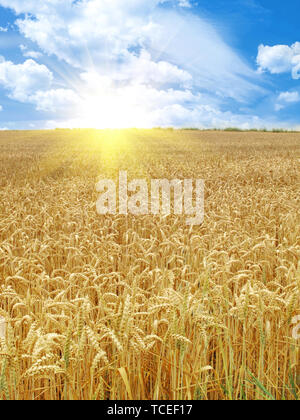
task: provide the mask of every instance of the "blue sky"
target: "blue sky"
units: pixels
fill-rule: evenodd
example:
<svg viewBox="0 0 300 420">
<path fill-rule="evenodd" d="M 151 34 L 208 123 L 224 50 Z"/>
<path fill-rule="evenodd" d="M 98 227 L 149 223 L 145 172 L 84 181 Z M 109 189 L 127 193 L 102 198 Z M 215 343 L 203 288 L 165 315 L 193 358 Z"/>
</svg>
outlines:
<svg viewBox="0 0 300 420">
<path fill-rule="evenodd" d="M 203 128 L 237 126 L 243 128 L 271 128 L 276 127 L 300 129 L 300 40 L 298 35 L 300 3 L 293 0 L 280 1 L 276 0 L 79 0 L 0 0 L 0 129 L 28 129 L 64 127 L 150 127 L 154 126 L 197 127 Z"/>
</svg>

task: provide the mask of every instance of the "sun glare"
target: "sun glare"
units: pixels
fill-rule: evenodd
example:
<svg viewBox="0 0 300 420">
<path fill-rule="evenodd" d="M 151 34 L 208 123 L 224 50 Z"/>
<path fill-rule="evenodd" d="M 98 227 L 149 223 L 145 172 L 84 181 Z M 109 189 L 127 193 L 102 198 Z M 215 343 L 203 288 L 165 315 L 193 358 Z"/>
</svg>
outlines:
<svg viewBox="0 0 300 420">
<path fill-rule="evenodd" d="M 138 96 L 134 91 L 130 90 L 127 92 L 123 91 L 113 92 L 102 92 L 96 91 L 96 93 L 92 95 L 90 93 L 81 95 L 82 99 L 80 114 L 81 116 L 77 122 L 80 127 L 84 127 L 102 129 L 110 128 L 114 129 L 131 128 L 135 127 L 140 128 L 148 128 L 151 124 L 149 119 L 150 115 L 145 106 L 141 106 L 140 101 L 137 100 Z"/>
<path fill-rule="evenodd" d="M 97 98 L 92 98 L 84 103 L 83 118 L 83 123 L 89 127 L 98 128 L 125 128 L 133 125 L 134 119 L 134 112 L 132 109 L 128 109 L 125 104 L 121 104 L 120 102 L 114 102 L 112 99 L 106 98 L 105 104 Z"/>
</svg>

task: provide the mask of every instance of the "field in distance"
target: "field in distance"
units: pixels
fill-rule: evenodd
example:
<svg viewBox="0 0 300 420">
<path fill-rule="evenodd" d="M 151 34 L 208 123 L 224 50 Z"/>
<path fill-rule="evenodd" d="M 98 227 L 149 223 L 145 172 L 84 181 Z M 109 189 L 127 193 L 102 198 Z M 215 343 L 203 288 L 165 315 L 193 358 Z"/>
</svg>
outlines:
<svg viewBox="0 0 300 420">
<path fill-rule="evenodd" d="M 297 399 L 300 395 L 299 339 L 294 321 L 300 314 L 300 249 L 299 184 L 300 134 L 292 133 L 176 131 L 155 129 L 114 131 L 72 130 L 0 132 L 0 398 L 25 400 L 156 399 L 166 400 L 215 399 Z M 100 176 L 117 180 L 120 169 L 128 172 L 128 178 L 205 179 L 205 219 L 202 225 L 191 228 L 185 224 L 185 216 L 144 216 L 98 215 L 96 211 L 97 192 L 94 186 Z"/>
</svg>

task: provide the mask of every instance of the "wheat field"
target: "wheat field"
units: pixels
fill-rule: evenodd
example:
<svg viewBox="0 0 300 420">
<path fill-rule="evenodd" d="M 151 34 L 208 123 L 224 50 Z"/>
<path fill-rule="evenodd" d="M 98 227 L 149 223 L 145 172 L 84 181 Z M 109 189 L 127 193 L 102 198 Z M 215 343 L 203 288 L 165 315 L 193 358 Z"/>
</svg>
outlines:
<svg viewBox="0 0 300 420">
<path fill-rule="evenodd" d="M 294 400 L 300 398 L 299 340 L 293 336 L 293 318 L 300 314 L 300 254 L 299 185 L 300 135 L 295 133 L 229 132 L 154 129 L 150 130 L 99 131 L 93 130 L 64 130 L 0 133 L 0 398 L 4 400 L 156 400 L 250 400 L 259 399 Z M 126 170 L 130 178 L 205 179 L 205 220 L 201 226 L 187 227 L 184 216 L 99 216 L 96 211 L 97 192 L 95 186 L 100 175 L 117 179 L 119 170 Z"/>
</svg>

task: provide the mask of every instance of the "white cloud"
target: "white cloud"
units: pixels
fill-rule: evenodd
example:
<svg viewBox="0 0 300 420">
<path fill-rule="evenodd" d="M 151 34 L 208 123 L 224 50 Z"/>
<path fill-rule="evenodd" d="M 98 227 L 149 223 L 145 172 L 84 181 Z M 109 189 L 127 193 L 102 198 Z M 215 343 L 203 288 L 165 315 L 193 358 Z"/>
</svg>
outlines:
<svg viewBox="0 0 300 420">
<path fill-rule="evenodd" d="M 269 46 L 260 45 L 258 50 L 257 63 L 259 67 L 259 72 L 268 71 L 272 74 L 278 74 L 282 73 L 291 72 L 293 79 L 300 79 L 300 42 L 296 42 L 290 46 L 286 45 L 276 45 L 271 47 Z"/>
<path fill-rule="evenodd" d="M 226 44 L 224 40 L 216 30 L 212 24 L 205 20 L 191 14 L 179 14 L 174 11 L 164 11 L 158 10 L 155 14 L 155 20 L 158 26 L 149 39 L 149 48 L 156 53 L 155 56 L 163 58 L 165 60 L 176 63 L 179 67 L 184 69 L 192 75 L 195 88 L 210 92 L 214 97 L 225 98 L 232 98 L 239 101 L 248 101 L 252 95 L 256 95 L 264 91 L 257 85 L 257 75 L 238 55 L 231 47 Z"/>
<path fill-rule="evenodd" d="M 289 92 L 283 92 L 278 95 L 276 104 L 275 105 L 275 110 L 278 111 L 279 111 L 289 105 L 294 104 L 300 102 L 300 96 L 299 92 L 295 91 L 291 92 L 287 91 Z"/>
<path fill-rule="evenodd" d="M 18 13 L 28 13 L 25 18 L 17 21 L 20 30 L 26 37 L 37 43 L 42 50 L 49 54 L 53 54 L 70 64 L 81 68 L 83 63 L 88 63 L 90 54 L 94 64 L 101 63 L 105 60 L 113 62 L 119 59 L 128 48 L 136 45 L 149 37 L 157 25 L 151 21 L 151 14 L 157 5 L 166 0 L 87 0 L 75 3 L 71 0 L 46 0 L 42 2 L 15 0 L 1 0 L 0 4 L 12 8 Z M 184 2 L 172 1 L 186 7 L 188 3 Z"/>
<path fill-rule="evenodd" d="M 24 57 L 28 58 L 32 58 L 36 60 L 37 59 L 41 58 L 44 55 L 41 52 L 29 50 L 28 49 L 25 45 L 21 44 L 20 47 L 21 50 Z"/>
<path fill-rule="evenodd" d="M 42 53 L 41 53 L 37 51 L 25 51 L 24 53 L 23 51 L 23 56 L 26 57 L 36 59 L 38 59 L 42 57 Z"/>
<path fill-rule="evenodd" d="M 21 64 L 15 64 L 10 61 L 6 61 L 3 57 L 0 57 L 0 84 L 9 91 L 9 97 L 20 102 L 35 104 L 37 110 L 44 111 L 50 111 L 55 112 L 71 105 L 73 106 L 79 101 L 77 96 L 71 89 L 52 89 L 53 75 L 51 71 L 44 65 L 36 62 L 30 59 Z"/>
<path fill-rule="evenodd" d="M 0 5 L 12 8 L 18 15 L 23 14 L 17 21 L 20 32 L 44 54 L 53 55 L 73 68 L 80 80 L 77 86 L 66 84 L 57 90 L 53 74 L 47 68 L 33 60 L 18 65 L 8 62 L 2 67 L 7 69 L 2 78 L 0 65 L 0 82 L 10 91 L 10 97 L 20 101 L 33 103 L 38 110 L 55 112 L 59 109 L 61 117 L 65 118 L 64 108 L 78 125 L 84 120 L 89 124 L 99 121 L 105 125 L 110 122 L 114 111 L 125 125 L 138 125 L 137 121 L 146 126 L 157 125 L 188 125 L 203 126 L 229 124 L 244 125 L 256 118 L 223 112 L 221 106 L 230 98 L 244 103 L 264 92 L 258 85 L 258 76 L 223 39 L 213 24 L 190 13 L 190 2 L 186 0 L 173 0 L 176 8 L 157 8 L 164 0 L 83 0 L 75 2 L 71 0 L 0 0 Z M 40 52 L 22 46 L 23 55 L 36 59 L 40 59 Z"/>
<path fill-rule="evenodd" d="M 10 90 L 10 97 L 21 102 L 26 102 L 33 92 L 42 89 L 44 89 L 50 86 L 54 76 L 52 74 L 45 65 L 41 65 L 30 59 L 25 61 L 23 64 L 15 64 L 10 61 L 5 61 L 4 57 L 0 57 L 0 82 L 6 89 Z"/>
<path fill-rule="evenodd" d="M 300 101 L 300 96 L 298 92 L 294 91 L 295 92 L 283 92 L 278 96 L 278 100 L 281 101 L 289 103 L 295 103 Z"/>
<path fill-rule="evenodd" d="M 143 84 L 119 84 L 108 77 L 90 73 L 86 73 L 81 75 L 84 85 L 83 94 L 74 105 L 71 119 L 55 120 L 46 125 L 46 128 L 63 127 L 92 127 L 101 128 L 114 127 L 118 128 L 125 127 L 146 127 L 161 126 L 188 127 L 192 126 L 201 128 L 212 127 L 224 128 L 230 126 L 237 126 L 243 128 L 248 128 L 256 126 L 265 127 L 266 123 L 256 117 L 249 117 L 245 115 L 235 115 L 230 112 L 221 112 L 217 106 L 212 105 L 205 95 L 193 94 L 190 89 L 161 89 Z"/>
<path fill-rule="evenodd" d="M 177 84 L 183 87 L 190 87 L 192 83 L 192 76 L 191 74 L 175 65 L 165 61 L 160 60 L 156 62 L 152 60 L 150 53 L 145 50 L 141 50 L 140 55 L 128 54 L 125 60 L 114 68 L 113 70 L 101 71 L 102 75 L 108 77 L 112 80 L 118 82 L 123 82 L 139 84 L 145 84 L 153 86 L 157 86 Z M 83 80 L 88 79 L 92 80 L 95 85 L 97 82 L 97 77 L 100 77 L 100 72 L 94 70 L 92 71 L 84 72 L 81 76 Z"/>
<path fill-rule="evenodd" d="M 8 30 L 8 28 L 6 27 L 1 27 L 0 25 L 0 32 L 7 32 Z"/>
<path fill-rule="evenodd" d="M 66 111 L 66 109 L 72 109 L 78 106 L 79 98 L 75 92 L 70 89 L 52 89 L 44 91 L 40 90 L 38 91 L 30 97 L 30 102 L 35 103 L 37 111 L 47 111 L 51 112 Z"/>
</svg>

